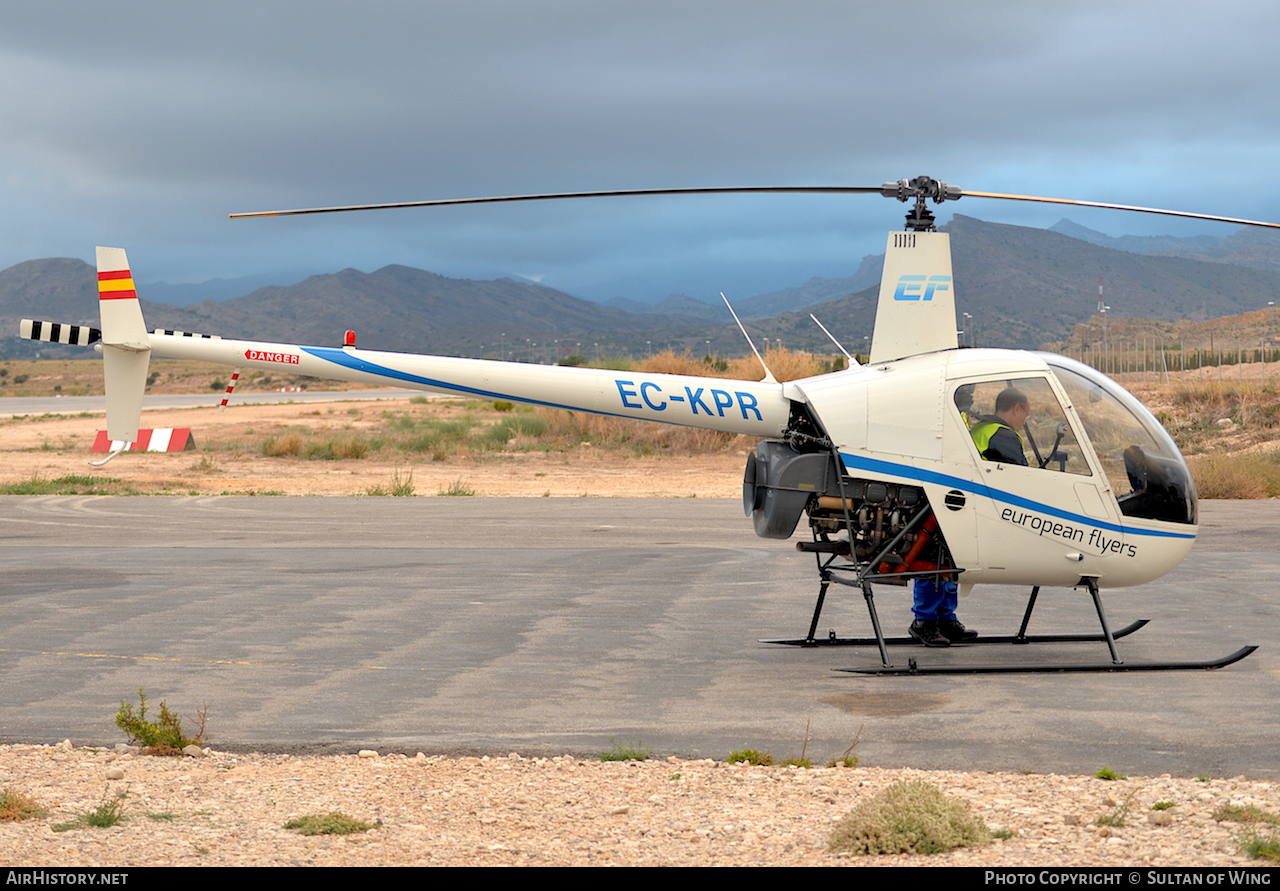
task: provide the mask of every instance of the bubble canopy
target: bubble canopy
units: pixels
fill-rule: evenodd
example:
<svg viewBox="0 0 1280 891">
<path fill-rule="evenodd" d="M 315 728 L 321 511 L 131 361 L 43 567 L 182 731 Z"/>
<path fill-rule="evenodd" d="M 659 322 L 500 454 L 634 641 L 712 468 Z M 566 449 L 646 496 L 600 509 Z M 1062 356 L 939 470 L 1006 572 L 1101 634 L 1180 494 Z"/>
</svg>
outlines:
<svg viewBox="0 0 1280 891">
<path fill-rule="evenodd" d="M 1182 454 L 1167 432 L 1145 406 L 1112 379 L 1087 365 L 1060 355 L 1041 353 L 1068 396 L 1125 516 L 1192 525 L 1197 524 L 1197 498 L 1191 472 Z"/>
</svg>

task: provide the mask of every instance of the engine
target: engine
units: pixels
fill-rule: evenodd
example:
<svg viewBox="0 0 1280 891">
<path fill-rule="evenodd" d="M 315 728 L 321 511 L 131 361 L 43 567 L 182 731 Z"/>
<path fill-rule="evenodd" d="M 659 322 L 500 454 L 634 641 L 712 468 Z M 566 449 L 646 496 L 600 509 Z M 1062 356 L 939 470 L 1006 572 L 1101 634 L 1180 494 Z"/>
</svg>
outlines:
<svg viewBox="0 0 1280 891">
<path fill-rule="evenodd" d="M 797 543 L 798 550 L 852 557 L 858 564 L 876 560 L 875 574 L 890 577 L 898 573 L 925 573 L 954 567 L 924 490 L 917 486 L 844 476 L 834 460 L 833 451 L 818 438 L 794 434 L 789 441 L 763 440 L 749 457 L 744 475 L 743 498 L 745 514 L 752 517 L 756 534 L 764 538 L 787 539 L 795 532 L 801 516 L 807 514 L 814 541 Z"/>
</svg>

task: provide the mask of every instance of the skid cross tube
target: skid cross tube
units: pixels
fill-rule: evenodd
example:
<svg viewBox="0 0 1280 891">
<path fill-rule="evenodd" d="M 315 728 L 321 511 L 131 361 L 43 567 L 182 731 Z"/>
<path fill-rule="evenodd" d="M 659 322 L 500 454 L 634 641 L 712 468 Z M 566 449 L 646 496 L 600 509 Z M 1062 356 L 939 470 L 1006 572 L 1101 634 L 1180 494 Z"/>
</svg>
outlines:
<svg viewBox="0 0 1280 891">
<path fill-rule="evenodd" d="M 1038 643 L 1101 643 L 1106 641 L 1101 633 L 1078 633 L 987 635 L 954 646 L 967 648 L 976 646 L 1015 645 Z M 776 639 L 759 639 L 761 643 L 796 646 L 874 646 L 879 642 L 873 637 L 837 637 L 833 631 L 827 637 Z M 1140 618 L 1112 632 L 1113 640 L 1119 640 L 1136 632 L 1152 621 L 1146 618 Z M 904 646 L 921 647 L 920 640 L 908 636 L 898 637 L 886 637 L 884 643 L 889 646 Z"/>
</svg>

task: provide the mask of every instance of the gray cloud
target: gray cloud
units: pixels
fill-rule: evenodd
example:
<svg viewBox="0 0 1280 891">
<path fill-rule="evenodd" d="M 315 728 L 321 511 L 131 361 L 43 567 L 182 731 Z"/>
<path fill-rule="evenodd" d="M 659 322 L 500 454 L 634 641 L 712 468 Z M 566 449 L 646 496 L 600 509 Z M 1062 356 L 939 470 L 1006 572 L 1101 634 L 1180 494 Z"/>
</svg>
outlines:
<svg viewBox="0 0 1280 891">
<path fill-rule="evenodd" d="M 95 242 L 129 246 L 139 278 L 197 279 L 283 269 L 371 268 L 398 261 L 451 274 L 545 273 L 549 284 L 572 285 L 635 274 L 663 287 L 780 288 L 796 274 L 848 275 L 864 253 L 879 251 L 902 209 L 877 199 L 689 199 L 364 214 L 329 220 L 227 222 L 230 211 L 485 194 L 630 187 L 796 183 L 870 184 L 924 172 L 974 188 L 1194 209 L 1257 218 L 1275 217 L 1270 170 L 1280 144 L 1274 41 L 1280 12 L 1270 3 L 1072 3 L 1068 9 L 1021 3 L 512 3 L 318 3 L 15 4 L 0 35 L 0 161 L 4 170 L 0 266 L 50 254 L 89 257 Z M 984 218 L 1048 226 L 1062 211 L 974 202 L 957 209 Z M 1186 231 L 1175 223 L 1071 212 L 1073 219 L 1106 231 Z"/>
</svg>

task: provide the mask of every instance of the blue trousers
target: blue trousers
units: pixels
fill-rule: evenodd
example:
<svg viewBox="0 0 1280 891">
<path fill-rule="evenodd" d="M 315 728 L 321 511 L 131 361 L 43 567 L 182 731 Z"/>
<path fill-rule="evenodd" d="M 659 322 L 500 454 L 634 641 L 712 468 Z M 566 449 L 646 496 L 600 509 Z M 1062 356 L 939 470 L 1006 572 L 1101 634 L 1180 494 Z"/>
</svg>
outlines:
<svg viewBox="0 0 1280 891">
<path fill-rule="evenodd" d="M 958 588 L 956 582 L 944 582 L 940 584 L 931 578 L 915 579 L 913 597 L 913 613 L 916 620 L 921 622 L 951 620 L 956 618 L 955 611 L 958 605 Z"/>
</svg>

